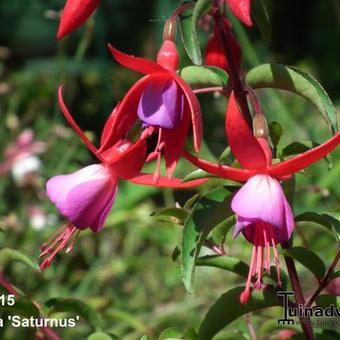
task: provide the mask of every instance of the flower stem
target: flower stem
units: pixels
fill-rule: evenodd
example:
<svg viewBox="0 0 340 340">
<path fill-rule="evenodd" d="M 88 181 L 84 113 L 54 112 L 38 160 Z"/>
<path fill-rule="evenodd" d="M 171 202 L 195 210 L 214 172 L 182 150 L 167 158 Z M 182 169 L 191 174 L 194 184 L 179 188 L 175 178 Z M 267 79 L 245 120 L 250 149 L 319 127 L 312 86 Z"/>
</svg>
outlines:
<svg viewBox="0 0 340 340">
<path fill-rule="evenodd" d="M 320 283 L 319 286 L 313 294 L 311 298 L 309 300 L 306 305 L 306 307 L 310 307 L 319 295 L 321 292 L 328 284 L 331 280 L 332 279 L 332 275 L 336 266 L 340 259 L 340 245 L 337 252 L 337 253 L 330 266 L 326 274 Z"/>
<path fill-rule="evenodd" d="M 305 305 L 305 301 L 300 283 L 296 269 L 295 263 L 293 259 L 292 258 L 288 256 L 284 256 L 285 261 L 288 272 L 292 287 L 295 293 L 295 301 L 297 305 Z M 300 320 L 301 326 L 304 333 L 306 339 L 311 340 L 315 339 L 314 338 L 313 330 L 310 318 L 299 318 Z M 281 245 L 283 248 L 288 249 L 289 247 L 288 243 L 285 243 Z"/>
<path fill-rule="evenodd" d="M 223 50 L 229 65 L 229 75 L 233 90 L 240 106 L 241 110 L 245 117 L 249 125 L 252 126 L 252 119 L 247 100 L 247 93 L 241 80 L 232 52 L 230 36 L 231 36 L 231 32 L 226 32 L 226 29 L 232 30 L 228 28 L 223 24 L 223 19 L 222 15 L 220 11 L 220 3 L 218 0 L 214 0 L 214 3 L 212 13 L 213 16 L 218 29 L 217 31 L 218 37 L 222 45 Z"/>
<path fill-rule="evenodd" d="M 222 87 L 208 87 L 206 88 L 195 89 L 192 91 L 196 94 L 204 93 L 217 92 L 224 93 L 224 88 Z"/>
</svg>

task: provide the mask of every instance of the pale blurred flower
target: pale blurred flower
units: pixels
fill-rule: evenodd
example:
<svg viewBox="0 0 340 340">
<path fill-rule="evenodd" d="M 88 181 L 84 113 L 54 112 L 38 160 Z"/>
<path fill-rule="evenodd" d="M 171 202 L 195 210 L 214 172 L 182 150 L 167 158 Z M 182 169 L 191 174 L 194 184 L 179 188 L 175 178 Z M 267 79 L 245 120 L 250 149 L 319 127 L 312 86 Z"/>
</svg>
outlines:
<svg viewBox="0 0 340 340">
<path fill-rule="evenodd" d="M 41 163 L 39 159 L 36 155 L 42 153 L 46 150 L 46 144 L 43 142 L 34 140 L 34 132 L 30 129 L 25 129 L 17 138 L 13 143 L 9 144 L 4 153 L 4 161 L 0 165 L 0 176 L 11 172 L 11 173 L 15 181 L 19 186 L 24 186 L 33 182 L 41 167 Z"/>
</svg>

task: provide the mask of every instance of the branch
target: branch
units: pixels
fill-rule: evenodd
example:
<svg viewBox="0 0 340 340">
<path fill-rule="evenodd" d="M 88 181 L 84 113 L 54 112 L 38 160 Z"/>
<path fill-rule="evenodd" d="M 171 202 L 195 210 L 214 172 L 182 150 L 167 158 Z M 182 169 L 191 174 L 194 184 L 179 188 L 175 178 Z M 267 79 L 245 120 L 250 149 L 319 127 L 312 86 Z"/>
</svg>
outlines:
<svg viewBox="0 0 340 340">
<path fill-rule="evenodd" d="M 305 305 L 305 301 L 296 269 L 296 267 L 294 261 L 292 258 L 288 256 L 284 256 L 284 257 L 288 272 L 292 287 L 294 291 L 295 295 L 295 301 L 297 305 Z M 304 333 L 306 339 L 313 340 L 314 338 L 313 330 L 310 318 L 299 318 L 300 320 L 301 326 Z M 283 248 L 288 249 L 289 247 L 288 243 L 286 241 L 282 246 Z"/>
<path fill-rule="evenodd" d="M 340 258 L 340 245 L 337 252 L 337 253 L 330 266 L 326 274 L 320 283 L 319 286 L 313 294 L 311 298 L 309 300 L 306 305 L 306 307 L 310 307 L 319 295 L 323 289 L 327 286 L 332 279 L 332 276 L 335 268 Z"/>
</svg>

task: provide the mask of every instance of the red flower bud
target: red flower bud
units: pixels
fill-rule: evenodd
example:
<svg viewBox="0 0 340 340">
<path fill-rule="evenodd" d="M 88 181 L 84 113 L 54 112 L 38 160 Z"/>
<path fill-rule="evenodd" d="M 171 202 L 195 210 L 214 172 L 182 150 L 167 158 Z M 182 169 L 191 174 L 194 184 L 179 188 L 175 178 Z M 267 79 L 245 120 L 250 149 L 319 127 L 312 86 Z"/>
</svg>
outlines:
<svg viewBox="0 0 340 340">
<path fill-rule="evenodd" d="M 62 14 L 58 31 L 57 36 L 57 40 L 62 38 L 83 24 L 95 10 L 99 4 L 99 0 L 67 0 Z"/>
<path fill-rule="evenodd" d="M 170 40 L 165 40 L 162 45 L 158 53 L 157 58 L 157 63 L 164 67 L 165 69 L 173 71 L 176 71 L 177 68 L 179 63 L 179 55 L 177 49 L 177 48 L 174 42 Z"/>
<path fill-rule="evenodd" d="M 242 22 L 248 26 L 252 26 L 252 21 L 250 15 L 251 0 L 227 0 L 227 3 L 229 6 L 234 15 Z"/>
<path fill-rule="evenodd" d="M 223 69 L 229 73 L 230 66 L 226 56 L 224 52 L 222 44 L 215 32 L 209 40 L 206 49 L 205 60 L 205 64 L 211 66 L 216 66 Z M 231 46 L 232 53 L 235 65 L 238 71 L 240 70 L 242 59 L 242 55 L 240 45 L 236 38 L 232 34 L 228 33 L 229 34 Z"/>
</svg>

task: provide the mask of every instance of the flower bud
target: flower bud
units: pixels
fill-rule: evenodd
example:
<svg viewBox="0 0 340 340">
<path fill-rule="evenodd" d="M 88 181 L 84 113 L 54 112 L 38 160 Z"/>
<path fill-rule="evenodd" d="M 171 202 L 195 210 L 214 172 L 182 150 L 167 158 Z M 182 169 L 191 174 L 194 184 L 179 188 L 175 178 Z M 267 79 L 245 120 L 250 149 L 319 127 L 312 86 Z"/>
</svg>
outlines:
<svg viewBox="0 0 340 340">
<path fill-rule="evenodd" d="M 253 119 L 253 131 L 256 138 L 261 138 L 268 139 L 269 131 L 266 119 L 264 115 L 262 114 L 255 114 L 254 118 Z"/>
<path fill-rule="evenodd" d="M 157 63 L 164 67 L 165 68 L 171 71 L 175 71 L 178 67 L 179 61 L 179 56 L 176 45 L 175 44 L 172 40 L 165 40 L 162 45 L 158 53 L 157 58 Z"/>
<path fill-rule="evenodd" d="M 205 64 L 211 66 L 215 66 L 223 69 L 229 73 L 230 69 L 230 63 L 225 54 L 223 48 L 222 43 L 219 38 L 216 31 L 216 26 L 215 31 L 209 40 L 206 49 L 205 60 Z M 239 43 L 235 37 L 231 33 L 227 32 L 225 33 L 229 35 L 229 39 L 231 46 L 231 52 L 236 67 L 239 72 L 242 60 L 242 56 L 241 49 Z"/>
</svg>

